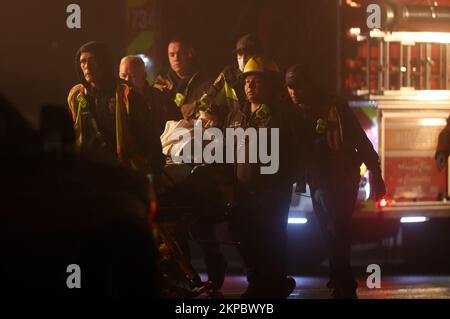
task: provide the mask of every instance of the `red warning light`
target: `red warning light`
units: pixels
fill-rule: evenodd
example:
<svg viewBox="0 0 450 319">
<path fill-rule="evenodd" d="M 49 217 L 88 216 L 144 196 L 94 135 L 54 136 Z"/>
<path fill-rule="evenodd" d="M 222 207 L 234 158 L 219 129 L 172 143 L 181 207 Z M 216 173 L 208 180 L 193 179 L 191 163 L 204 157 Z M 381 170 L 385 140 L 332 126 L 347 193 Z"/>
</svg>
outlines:
<svg viewBox="0 0 450 319">
<path fill-rule="evenodd" d="M 387 207 L 389 204 L 386 198 L 382 197 L 384 198 L 380 199 L 377 203 L 377 206 L 381 208 Z"/>
</svg>

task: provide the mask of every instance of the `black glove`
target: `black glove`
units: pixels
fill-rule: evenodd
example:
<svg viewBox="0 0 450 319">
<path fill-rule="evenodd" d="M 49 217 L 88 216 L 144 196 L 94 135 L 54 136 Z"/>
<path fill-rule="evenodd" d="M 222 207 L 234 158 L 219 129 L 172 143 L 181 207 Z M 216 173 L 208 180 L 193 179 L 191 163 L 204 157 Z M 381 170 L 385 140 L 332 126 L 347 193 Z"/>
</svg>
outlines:
<svg viewBox="0 0 450 319">
<path fill-rule="evenodd" d="M 378 172 L 370 175 L 371 179 L 370 183 L 371 187 L 371 197 L 376 201 L 380 200 L 382 197 L 386 195 L 386 189 L 384 181 L 381 175 L 382 174 Z"/>
</svg>

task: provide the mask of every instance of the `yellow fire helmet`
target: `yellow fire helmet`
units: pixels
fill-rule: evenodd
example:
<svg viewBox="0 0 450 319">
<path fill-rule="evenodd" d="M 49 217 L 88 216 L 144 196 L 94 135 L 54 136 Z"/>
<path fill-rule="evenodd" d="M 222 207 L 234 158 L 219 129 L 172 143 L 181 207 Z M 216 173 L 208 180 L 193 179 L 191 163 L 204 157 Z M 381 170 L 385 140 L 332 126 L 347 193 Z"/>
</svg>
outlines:
<svg viewBox="0 0 450 319">
<path fill-rule="evenodd" d="M 260 56 L 256 56 L 249 59 L 245 65 L 243 73 L 244 78 L 247 75 L 257 73 L 279 74 L 279 69 L 276 63 L 272 60 L 268 58 Z"/>
</svg>

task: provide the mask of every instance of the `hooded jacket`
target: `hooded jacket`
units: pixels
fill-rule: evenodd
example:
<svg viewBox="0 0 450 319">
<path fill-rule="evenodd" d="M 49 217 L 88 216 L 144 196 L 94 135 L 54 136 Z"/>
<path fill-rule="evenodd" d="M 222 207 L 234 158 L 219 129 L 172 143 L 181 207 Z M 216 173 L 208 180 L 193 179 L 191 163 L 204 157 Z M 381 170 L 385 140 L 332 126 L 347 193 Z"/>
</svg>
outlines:
<svg viewBox="0 0 450 319">
<path fill-rule="evenodd" d="M 319 94 L 307 113 L 296 106 L 293 111 L 293 117 L 296 121 L 297 135 L 301 144 L 302 161 L 306 169 L 306 177 L 309 184 L 316 188 L 339 182 L 343 178 L 353 177 L 359 179 L 359 167 L 364 162 L 372 173 L 377 176 L 381 176 L 379 157 L 355 116 L 344 100 Z M 304 178 L 296 182 L 305 182 Z"/>
<path fill-rule="evenodd" d="M 91 151 L 100 152 L 116 160 L 121 163 L 146 173 L 153 173 L 159 171 L 164 162 L 159 138 L 154 126 L 154 121 L 141 96 L 136 93 L 125 84 L 118 82 L 114 75 L 111 56 L 106 46 L 97 42 L 89 42 L 81 47 L 76 54 L 75 68 L 81 83 L 74 86 L 70 91 L 68 98 L 68 102 L 74 124 L 77 145 L 80 151 Z M 94 88 L 86 81 L 80 66 L 80 57 L 82 52 L 91 52 L 96 58 L 98 83 L 102 84 L 99 89 Z"/>
</svg>

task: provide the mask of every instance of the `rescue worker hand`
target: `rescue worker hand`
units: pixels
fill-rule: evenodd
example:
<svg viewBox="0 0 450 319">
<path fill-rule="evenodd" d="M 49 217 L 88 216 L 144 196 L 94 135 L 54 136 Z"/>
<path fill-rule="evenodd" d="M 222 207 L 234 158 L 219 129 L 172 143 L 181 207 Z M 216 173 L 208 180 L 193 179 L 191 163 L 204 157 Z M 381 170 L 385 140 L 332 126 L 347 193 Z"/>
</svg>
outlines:
<svg viewBox="0 0 450 319">
<path fill-rule="evenodd" d="M 195 116 L 198 110 L 198 103 L 194 102 L 193 103 L 185 104 L 183 104 L 180 108 L 182 114 L 184 119 L 189 120 L 195 118 Z"/>
<path fill-rule="evenodd" d="M 437 152 L 436 158 L 435 158 L 437 170 L 440 171 L 444 169 L 446 165 L 447 159 L 446 155 L 444 153 L 440 152 L 438 154 Z"/>
<path fill-rule="evenodd" d="M 386 193 L 386 189 L 384 181 L 381 175 L 381 173 L 374 173 L 376 174 L 371 174 L 371 184 L 370 182 L 371 188 L 371 197 L 376 201 L 380 200 Z"/>
</svg>

